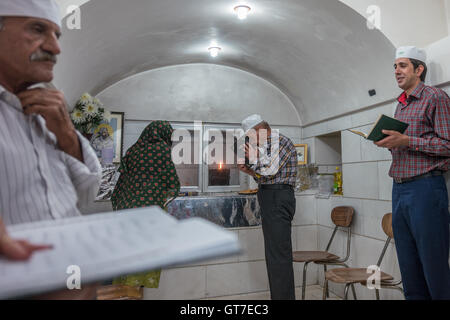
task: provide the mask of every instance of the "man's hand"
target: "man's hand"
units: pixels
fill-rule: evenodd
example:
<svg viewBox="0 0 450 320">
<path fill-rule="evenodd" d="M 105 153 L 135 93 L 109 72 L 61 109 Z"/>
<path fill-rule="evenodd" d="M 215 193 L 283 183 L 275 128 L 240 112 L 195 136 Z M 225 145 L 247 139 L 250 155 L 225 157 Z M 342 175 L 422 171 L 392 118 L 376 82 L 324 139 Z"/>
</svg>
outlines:
<svg viewBox="0 0 450 320">
<path fill-rule="evenodd" d="M 385 138 L 384 139 L 373 143 L 379 147 L 391 149 L 400 147 L 405 146 L 409 146 L 409 136 L 400 133 L 396 131 L 387 130 L 383 130 L 381 131 L 385 134 L 389 136 Z"/>
<path fill-rule="evenodd" d="M 50 249 L 52 248 L 52 245 L 36 245 L 32 244 L 25 240 L 18 240 L 12 239 L 6 235 L 0 241 L 0 255 L 4 255 L 8 259 L 21 261 L 22 260 L 26 260 L 30 258 L 35 251 Z"/>
<path fill-rule="evenodd" d="M 238 164 L 238 169 L 243 172 L 249 175 L 254 176 L 254 171 L 253 171 L 246 166 L 247 165 L 242 164 Z"/>
<path fill-rule="evenodd" d="M 63 151 L 82 161 L 82 154 L 79 140 L 66 107 L 64 96 L 60 90 L 37 88 L 23 91 L 17 95 L 21 102 L 26 115 L 35 114 L 41 115 L 46 121 L 46 125 L 49 130 L 54 133 L 58 141 L 58 147 Z"/>
</svg>

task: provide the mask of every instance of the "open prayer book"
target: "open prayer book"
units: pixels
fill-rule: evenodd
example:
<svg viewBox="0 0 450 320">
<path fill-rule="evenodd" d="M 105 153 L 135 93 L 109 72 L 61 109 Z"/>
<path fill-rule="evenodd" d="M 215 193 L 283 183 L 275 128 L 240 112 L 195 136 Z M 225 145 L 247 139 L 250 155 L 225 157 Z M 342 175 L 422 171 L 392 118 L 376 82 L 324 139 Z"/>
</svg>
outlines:
<svg viewBox="0 0 450 320">
<path fill-rule="evenodd" d="M 387 137 L 387 135 L 382 133 L 382 130 L 390 130 L 399 132 L 403 134 L 409 126 L 408 124 L 394 118 L 381 114 L 375 123 L 372 127 L 368 134 L 355 130 L 348 130 L 355 134 L 359 135 L 368 140 L 375 141 L 379 141 Z"/>
<path fill-rule="evenodd" d="M 192 218 L 184 220 L 178 220 L 169 215 L 158 207 L 147 207 L 80 217 L 10 226 L 8 230 L 13 238 L 26 239 L 35 244 L 52 244 L 53 249 L 35 252 L 30 260 L 22 262 L 10 261 L 0 256 L 0 299 L 27 296 L 67 288 L 67 283 L 73 280 L 74 272 L 79 266 L 81 287 L 91 282 L 111 279 L 117 276 L 147 271 L 164 267 L 239 253 L 240 249 L 239 242 L 235 234 L 201 218 Z"/>
</svg>

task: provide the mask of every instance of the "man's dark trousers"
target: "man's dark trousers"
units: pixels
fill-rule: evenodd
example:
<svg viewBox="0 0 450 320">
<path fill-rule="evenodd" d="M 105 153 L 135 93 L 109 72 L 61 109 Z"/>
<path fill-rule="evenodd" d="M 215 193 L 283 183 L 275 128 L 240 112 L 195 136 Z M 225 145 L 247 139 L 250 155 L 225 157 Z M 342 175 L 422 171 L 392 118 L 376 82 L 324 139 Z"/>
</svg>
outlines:
<svg viewBox="0 0 450 320">
<path fill-rule="evenodd" d="M 261 211 L 263 236 L 264 236 L 265 254 L 271 296 L 272 300 L 295 300 L 295 294 L 291 234 L 291 223 L 295 213 L 296 203 L 295 196 L 293 188 L 286 185 L 260 185 L 258 193 L 258 199 Z M 283 189 L 274 189 L 278 186 Z"/>
<path fill-rule="evenodd" d="M 444 177 L 441 175 L 408 182 L 401 184 L 394 183 L 392 203 L 393 207 L 393 225 L 394 237 L 406 299 L 411 300 L 450 299 L 449 237 L 450 218 L 448 208 L 448 195 Z"/>
</svg>

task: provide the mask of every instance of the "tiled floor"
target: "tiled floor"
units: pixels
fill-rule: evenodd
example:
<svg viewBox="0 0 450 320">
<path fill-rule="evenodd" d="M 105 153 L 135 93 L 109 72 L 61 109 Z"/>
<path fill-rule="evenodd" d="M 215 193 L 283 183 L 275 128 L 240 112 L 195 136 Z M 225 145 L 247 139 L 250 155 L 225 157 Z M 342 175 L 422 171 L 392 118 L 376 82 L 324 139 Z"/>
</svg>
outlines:
<svg viewBox="0 0 450 320">
<path fill-rule="evenodd" d="M 261 292 L 248 294 L 228 296 L 217 297 L 211 298 L 207 298 L 207 300 L 270 300 L 270 295 L 269 290 L 265 292 Z M 307 287 L 306 292 L 306 300 L 322 300 L 323 290 L 321 286 L 317 285 L 312 285 Z M 301 301 L 301 288 L 296 288 L 296 299 Z M 342 300 L 335 295 L 330 291 L 330 297 L 326 300 Z"/>
</svg>

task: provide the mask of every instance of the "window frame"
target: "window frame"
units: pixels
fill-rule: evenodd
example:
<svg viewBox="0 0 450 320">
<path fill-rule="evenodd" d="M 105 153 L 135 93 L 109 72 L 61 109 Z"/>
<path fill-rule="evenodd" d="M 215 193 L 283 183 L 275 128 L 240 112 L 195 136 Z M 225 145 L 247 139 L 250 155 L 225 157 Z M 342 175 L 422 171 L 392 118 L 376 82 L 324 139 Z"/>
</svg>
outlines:
<svg viewBox="0 0 450 320">
<path fill-rule="evenodd" d="M 226 124 L 206 124 L 204 123 L 202 127 L 203 131 L 202 151 L 203 155 L 202 160 L 203 181 L 202 182 L 203 192 L 213 192 L 211 193 L 225 192 L 240 191 L 242 183 L 242 172 L 239 171 L 239 185 L 221 186 L 209 186 L 208 184 L 209 180 L 208 155 L 205 151 L 209 143 L 209 139 L 208 130 L 222 130 L 233 129 L 233 130 L 242 128 L 238 125 Z"/>
<path fill-rule="evenodd" d="M 198 152 L 199 152 L 198 156 L 199 162 L 198 167 L 199 165 L 198 176 L 198 186 L 180 186 L 180 192 L 202 192 L 203 176 L 203 172 L 202 168 L 203 164 L 202 152 L 203 148 L 203 125 L 199 126 L 195 123 L 188 123 L 170 122 L 172 127 L 174 131 L 178 129 L 189 130 L 194 131 L 194 140 L 195 138 L 195 131 L 199 131 L 199 142 L 200 144 Z"/>
</svg>

